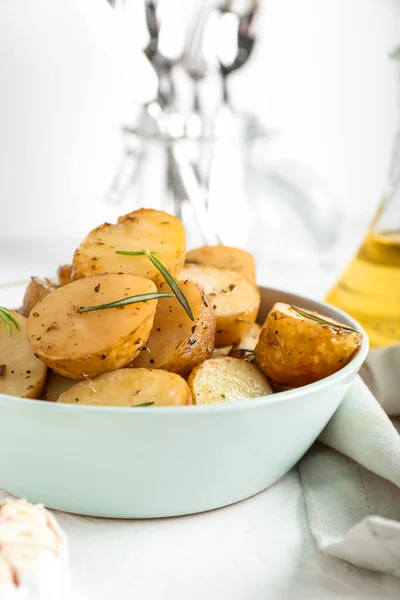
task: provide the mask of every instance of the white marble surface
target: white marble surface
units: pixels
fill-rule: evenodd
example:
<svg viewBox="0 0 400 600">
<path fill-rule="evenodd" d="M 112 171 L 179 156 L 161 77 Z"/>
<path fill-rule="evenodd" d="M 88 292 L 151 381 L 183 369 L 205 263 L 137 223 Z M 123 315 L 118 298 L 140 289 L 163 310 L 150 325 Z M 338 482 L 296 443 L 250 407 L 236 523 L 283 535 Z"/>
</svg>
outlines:
<svg viewBox="0 0 400 600">
<path fill-rule="evenodd" d="M 298 473 L 295 468 L 277 483 L 255 497 L 229 507 L 193 516 L 152 520 L 115 520 L 78 517 L 63 513 L 54 513 L 69 539 L 72 583 L 66 600 L 161 600 L 197 600 L 310 600 L 396 600 L 400 593 L 400 581 L 396 578 L 356 568 L 349 564 L 319 553 L 310 535 Z"/>
<path fill-rule="evenodd" d="M 149 521 L 119 521 L 77 518 L 67 515 L 56 514 L 70 539 L 73 573 L 73 585 L 71 600 L 130 600 L 135 597 L 144 600 L 205 600 L 327 600 L 359 600 L 394 599 L 400 596 L 400 581 L 394 577 L 381 575 L 358 569 L 346 563 L 322 555 L 317 551 L 309 533 L 298 475 L 294 470 L 276 484 L 264 492 L 248 500 L 226 508 L 194 516 Z"/>
</svg>

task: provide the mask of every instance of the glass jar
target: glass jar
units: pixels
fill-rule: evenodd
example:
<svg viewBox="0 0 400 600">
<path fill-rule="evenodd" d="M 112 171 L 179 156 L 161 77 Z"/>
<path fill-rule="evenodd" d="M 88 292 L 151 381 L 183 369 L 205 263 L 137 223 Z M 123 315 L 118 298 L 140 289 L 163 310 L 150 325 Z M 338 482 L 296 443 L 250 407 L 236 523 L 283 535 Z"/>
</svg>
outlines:
<svg viewBox="0 0 400 600">
<path fill-rule="evenodd" d="M 281 285 L 280 277 L 290 266 L 294 272 L 307 267 L 306 258 L 322 265 L 336 241 L 336 215 L 334 205 L 314 176 L 300 165 L 294 165 L 274 156 L 274 133 L 262 126 L 254 115 L 226 112 L 213 119 L 204 119 L 195 114 L 188 117 L 180 114 L 162 112 L 153 107 L 152 112 L 143 115 L 137 126 L 125 128 L 126 158 L 113 186 L 108 200 L 121 203 L 126 211 L 146 207 L 164 210 L 181 218 L 187 232 L 188 248 L 221 243 L 247 249 L 256 257 L 260 284 Z M 291 285 L 286 275 L 287 288 Z"/>
</svg>

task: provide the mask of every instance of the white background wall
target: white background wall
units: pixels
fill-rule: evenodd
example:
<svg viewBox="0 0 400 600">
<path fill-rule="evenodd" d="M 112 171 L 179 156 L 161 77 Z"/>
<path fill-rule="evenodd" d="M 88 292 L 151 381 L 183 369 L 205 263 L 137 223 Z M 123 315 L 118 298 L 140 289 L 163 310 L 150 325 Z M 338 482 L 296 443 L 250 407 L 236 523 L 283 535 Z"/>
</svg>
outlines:
<svg viewBox="0 0 400 600">
<path fill-rule="evenodd" d="M 390 144 L 395 124 L 395 111 L 400 104 L 400 89 L 398 95 L 392 65 L 387 56 L 393 47 L 400 44 L 400 2 L 395 0 L 270 0 L 263 4 L 264 8 L 260 39 L 254 59 L 240 83 L 237 76 L 237 87 L 258 110 L 281 125 L 289 153 L 311 167 L 326 180 L 341 206 L 356 211 L 370 210 L 380 195 L 387 167 Z"/>
<path fill-rule="evenodd" d="M 98 41 L 90 34 L 71 0 L 3 0 L 0 5 L 0 204 L 2 211 L 0 222 L 0 264 L 10 238 L 80 236 L 111 213 L 102 199 L 119 157 L 119 123 L 121 119 L 124 91 Z M 400 1 L 395 0 L 264 0 L 259 27 L 259 39 L 252 62 L 231 80 L 238 105 L 258 111 L 267 121 L 281 129 L 287 154 L 312 168 L 325 180 L 340 206 L 351 214 L 371 212 L 380 196 L 388 163 L 391 136 L 395 125 L 396 89 L 388 53 L 400 40 Z"/>
</svg>

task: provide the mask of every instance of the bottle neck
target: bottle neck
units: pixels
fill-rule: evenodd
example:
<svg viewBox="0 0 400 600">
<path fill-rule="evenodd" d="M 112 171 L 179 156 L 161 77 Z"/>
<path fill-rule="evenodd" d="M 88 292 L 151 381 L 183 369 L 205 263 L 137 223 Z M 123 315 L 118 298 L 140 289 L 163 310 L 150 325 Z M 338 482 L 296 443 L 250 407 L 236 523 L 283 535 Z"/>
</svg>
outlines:
<svg viewBox="0 0 400 600">
<path fill-rule="evenodd" d="M 371 225 L 371 233 L 374 235 L 387 235 L 400 239 L 400 110 L 398 117 L 397 131 L 393 141 L 388 177 L 384 196 L 380 206 Z M 393 55 L 397 62 L 396 68 L 397 72 L 400 92 L 400 47 Z"/>
</svg>

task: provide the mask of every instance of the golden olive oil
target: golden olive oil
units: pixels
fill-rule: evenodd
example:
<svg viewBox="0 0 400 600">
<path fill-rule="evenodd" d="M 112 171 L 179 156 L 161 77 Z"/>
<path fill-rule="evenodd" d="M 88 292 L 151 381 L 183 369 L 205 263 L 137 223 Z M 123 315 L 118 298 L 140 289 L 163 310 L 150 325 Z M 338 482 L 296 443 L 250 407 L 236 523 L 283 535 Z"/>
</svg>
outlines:
<svg viewBox="0 0 400 600">
<path fill-rule="evenodd" d="M 389 346 L 400 342 L 400 230 L 386 230 L 378 233 L 370 232 L 364 241 L 356 256 L 350 264 L 339 281 L 327 296 L 327 302 L 334 305 L 347 312 L 357 320 L 366 330 L 372 347 Z"/>
</svg>

